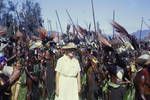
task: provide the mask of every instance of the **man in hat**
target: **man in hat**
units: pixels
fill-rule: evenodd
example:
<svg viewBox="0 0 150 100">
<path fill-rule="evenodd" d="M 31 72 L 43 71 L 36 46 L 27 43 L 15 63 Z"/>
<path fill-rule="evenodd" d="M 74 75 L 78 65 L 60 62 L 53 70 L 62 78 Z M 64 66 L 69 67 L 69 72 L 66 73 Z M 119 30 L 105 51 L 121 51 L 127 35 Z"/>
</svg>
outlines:
<svg viewBox="0 0 150 100">
<path fill-rule="evenodd" d="M 80 73 L 81 69 L 80 68 L 79 61 L 76 59 L 74 51 L 77 47 L 74 43 L 69 43 L 65 46 L 61 48 L 65 51 L 65 53 L 62 57 L 58 59 L 55 70 L 56 72 L 56 95 L 55 100 L 79 100 L 79 93 L 81 89 L 80 78 Z"/>
</svg>

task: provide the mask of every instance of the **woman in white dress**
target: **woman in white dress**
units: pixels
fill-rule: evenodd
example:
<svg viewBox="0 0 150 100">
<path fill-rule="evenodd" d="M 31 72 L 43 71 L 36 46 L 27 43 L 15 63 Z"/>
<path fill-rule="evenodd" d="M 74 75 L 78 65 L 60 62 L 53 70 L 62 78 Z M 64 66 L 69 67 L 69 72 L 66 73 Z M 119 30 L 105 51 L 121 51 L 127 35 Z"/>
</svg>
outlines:
<svg viewBox="0 0 150 100">
<path fill-rule="evenodd" d="M 55 100 L 79 100 L 79 93 L 81 88 L 80 79 L 80 69 L 81 71 L 80 66 L 78 60 L 75 58 L 73 50 L 74 48 L 75 50 L 76 46 L 74 43 L 68 43 L 67 45 L 62 48 L 65 50 L 65 54 L 60 58 L 58 59 L 55 71 L 56 71 L 56 93 Z"/>
</svg>

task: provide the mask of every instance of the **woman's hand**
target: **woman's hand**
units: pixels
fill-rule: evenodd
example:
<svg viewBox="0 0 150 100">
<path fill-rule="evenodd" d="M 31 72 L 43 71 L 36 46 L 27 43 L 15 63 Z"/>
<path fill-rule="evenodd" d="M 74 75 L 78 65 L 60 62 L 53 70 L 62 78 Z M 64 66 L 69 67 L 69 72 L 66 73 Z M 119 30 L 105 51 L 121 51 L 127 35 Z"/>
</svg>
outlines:
<svg viewBox="0 0 150 100">
<path fill-rule="evenodd" d="M 56 92 L 55 90 L 56 96 L 59 96 L 59 79 L 60 73 L 58 72 L 56 72 Z"/>
<path fill-rule="evenodd" d="M 81 91 L 81 82 L 80 75 L 80 71 L 77 76 L 78 89 L 78 93 L 82 92 Z"/>
<path fill-rule="evenodd" d="M 57 88 L 55 92 L 57 97 L 58 95 L 59 97 L 59 89 Z"/>
</svg>

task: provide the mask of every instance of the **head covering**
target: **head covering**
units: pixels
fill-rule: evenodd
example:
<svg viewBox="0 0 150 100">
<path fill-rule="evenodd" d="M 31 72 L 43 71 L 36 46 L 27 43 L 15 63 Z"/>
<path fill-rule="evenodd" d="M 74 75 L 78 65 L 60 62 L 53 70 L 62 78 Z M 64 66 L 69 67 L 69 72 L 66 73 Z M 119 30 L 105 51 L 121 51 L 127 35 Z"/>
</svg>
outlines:
<svg viewBox="0 0 150 100">
<path fill-rule="evenodd" d="M 136 63 L 141 64 L 143 65 L 147 63 L 148 65 L 148 62 L 146 62 L 150 59 L 150 55 L 148 54 L 144 54 L 142 55 L 136 59 Z"/>
<path fill-rule="evenodd" d="M 29 43 L 31 44 L 30 49 L 41 48 L 42 46 L 42 41 L 37 41 L 35 42 L 31 43 L 33 44 Z"/>
<path fill-rule="evenodd" d="M 48 32 L 47 31 L 44 27 L 41 27 L 37 29 L 37 32 L 41 33 L 39 35 L 41 39 L 43 39 L 47 37 L 48 36 Z"/>
<path fill-rule="evenodd" d="M 76 49 L 78 47 L 72 42 L 71 42 L 66 45 L 61 48 L 63 49 Z"/>
</svg>

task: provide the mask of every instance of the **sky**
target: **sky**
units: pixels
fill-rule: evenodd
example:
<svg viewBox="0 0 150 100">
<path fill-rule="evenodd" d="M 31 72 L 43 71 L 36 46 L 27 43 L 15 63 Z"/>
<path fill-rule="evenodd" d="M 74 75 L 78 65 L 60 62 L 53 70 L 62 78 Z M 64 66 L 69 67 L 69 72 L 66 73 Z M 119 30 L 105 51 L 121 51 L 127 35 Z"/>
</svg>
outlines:
<svg viewBox="0 0 150 100">
<path fill-rule="evenodd" d="M 95 17 L 97 22 L 99 22 L 100 26 L 101 30 L 102 28 L 103 33 L 110 34 L 112 34 L 112 27 L 110 23 L 112 22 L 113 16 L 113 10 L 115 10 L 115 20 L 126 28 L 130 34 L 131 33 L 134 32 L 140 29 L 141 19 L 143 16 L 146 23 L 150 24 L 150 12 L 149 14 L 150 9 L 149 4 L 150 4 L 150 0 L 92 0 L 94 1 Z M 50 27 L 49 20 L 51 21 L 52 27 L 53 30 L 60 31 L 59 24 L 58 26 L 58 21 L 56 16 L 55 9 L 58 12 L 62 27 L 64 32 L 65 32 L 66 28 L 66 25 L 71 22 L 70 21 L 69 18 L 66 13 L 66 9 L 68 10 L 73 20 L 74 24 L 78 24 L 85 28 L 87 28 L 88 23 L 92 23 L 92 27 L 91 27 L 93 30 L 93 22 L 91 6 L 91 0 L 34 0 L 37 1 L 41 5 L 42 11 L 42 16 L 44 20 L 44 25 L 47 29 L 51 29 L 48 27 Z M 143 25 L 143 29 L 148 29 L 146 25 Z"/>
</svg>

